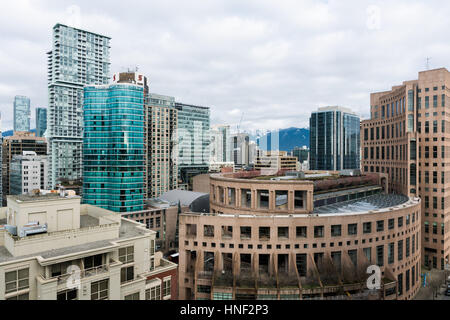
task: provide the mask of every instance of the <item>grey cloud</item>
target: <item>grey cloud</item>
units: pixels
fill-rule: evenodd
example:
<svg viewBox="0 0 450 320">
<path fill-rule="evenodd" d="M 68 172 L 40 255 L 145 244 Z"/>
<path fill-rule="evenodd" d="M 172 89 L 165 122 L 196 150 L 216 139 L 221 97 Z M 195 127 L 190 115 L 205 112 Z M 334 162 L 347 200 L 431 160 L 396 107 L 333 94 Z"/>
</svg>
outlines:
<svg viewBox="0 0 450 320">
<path fill-rule="evenodd" d="M 417 72 L 425 69 L 425 57 L 432 57 L 431 67 L 446 67 L 450 49 L 446 35 L 449 25 L 450 4 L 442 1 L 319 1 L 315 0 L 274 2 L 268 0 L 232 1 L 103 1 L 34 1 L 19 1 L 0 3 L 0 66 L 2 71 L 0 79 L 0 110 L 2 114 L 2 130 L 12 129 L 12 105 L 14 94 L 28 95 L 31 99 L 34 119 L 34 107 L 47 105 L 46 51 L 51 50 L 51 34 L 54 23 L 78 20 L 70 16 L 68 8 L 76 4 L 80 9 L 80 20 L 82 28 L 112 37 L 111 49 L 112 72 L 120 71 L 124 68 L 136 66 L 150 78 L 151 91 L 174 96 L 181 102 L 210 106 L 212 123 L 225 122 L 235 128 L 244 113 L 242 128 L 250 130 L 308 126 L 310 112 L 323 105 L 343 105 L 351 108 L 365 117 L 369 114 L 369 92 L 386 90 L 404 80 L 417 78 Z M 370 29 L 371 17 L 366 9 L 373 4 L 379 9 L 379 26 Z"/>
</svg>

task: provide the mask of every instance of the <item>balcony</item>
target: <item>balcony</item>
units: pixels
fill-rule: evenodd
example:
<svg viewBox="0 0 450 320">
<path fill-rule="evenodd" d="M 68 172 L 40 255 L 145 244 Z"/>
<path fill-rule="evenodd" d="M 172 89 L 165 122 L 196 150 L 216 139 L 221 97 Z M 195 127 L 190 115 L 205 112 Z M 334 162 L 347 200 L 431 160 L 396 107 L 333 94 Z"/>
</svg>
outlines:
<svg viewBox="0 0 450 320">
<path fill-rule="evenodd" d="M 43 279 L 48 280 L 52 280 L 56 279 L 58 285 L 64 284 L 70 282 L 69 278 L 72 277 L 72 279 L 76 280 L 77 279 L 83 279 L 95 276 L 101 274 L 108 273 L 109 271 L 109 266 L 107 265 L 100 265 L 102 266 L 97 266 L 92 268 L 81 270 L 75 270 L 71 273 L 68 273 L 60 275 L 49 277 L 42 276 Z"/>
</svg>

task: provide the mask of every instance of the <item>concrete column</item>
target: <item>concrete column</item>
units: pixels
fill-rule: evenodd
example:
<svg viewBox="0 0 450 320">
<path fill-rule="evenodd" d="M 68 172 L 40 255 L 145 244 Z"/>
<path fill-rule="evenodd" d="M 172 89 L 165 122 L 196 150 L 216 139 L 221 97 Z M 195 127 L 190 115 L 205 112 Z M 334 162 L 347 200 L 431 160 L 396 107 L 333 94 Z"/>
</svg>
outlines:
<svg viewBox="0 0 450 320">
<path fill-rule="evenodd" d="M 236 188 L 235 199 L 236 203 L 236 207 L 239 208 L 241 207 L 241 190 L 240 188 Z"/>
<path fill-rule="evenodd" d="M 224 188 L 224 205 L 228 205 L 229 203 L 229 188 L 227 187 L 228 188 Z"/>
</svg>

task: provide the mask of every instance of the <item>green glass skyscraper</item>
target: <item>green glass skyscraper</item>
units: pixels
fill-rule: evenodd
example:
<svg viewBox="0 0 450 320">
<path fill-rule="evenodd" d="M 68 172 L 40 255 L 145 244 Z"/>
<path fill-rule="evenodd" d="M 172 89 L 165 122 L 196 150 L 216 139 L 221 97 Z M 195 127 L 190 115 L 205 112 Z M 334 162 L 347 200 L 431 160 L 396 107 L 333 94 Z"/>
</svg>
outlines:
<svg viewBox="0 0 450 320">
<path fill-rule="evenodd" d="M 84 88 L 84 123 L 85 127 L 83 145 L 83 198 L 85 203 L 97 206 L 117 212 L 128 212 L 144 210 L 144 92 L 142 86 L 131 84 L 113 84 L 100 86 L 88 86 Z"/>
</svg>

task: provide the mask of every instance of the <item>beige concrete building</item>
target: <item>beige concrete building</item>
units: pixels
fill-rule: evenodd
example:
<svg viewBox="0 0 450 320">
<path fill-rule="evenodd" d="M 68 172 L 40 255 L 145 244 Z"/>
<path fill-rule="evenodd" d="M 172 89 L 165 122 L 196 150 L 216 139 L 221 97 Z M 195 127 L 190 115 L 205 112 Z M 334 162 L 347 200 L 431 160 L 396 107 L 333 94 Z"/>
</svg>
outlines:
<svg viewBox="0 0 450 320">
<path fill-rule="evenodd" d="M 298 171 L 300 167 L 297 157 L 293 156 L 289 156 L 286 151 L 265 151 L 262 155 L 256 156 L 254 163 L 255 170 L 272 170 L 274 173 L 280 170 L 287 170 Z"/>
<path fill-rule="evenodd" d="M 365 172 L 378 172 L 388 174 L 388 190 L 422 198 L 422 263 L 426 266 L 443 270 L 449 260 L 450 250 L 450 192 L 448 188 L 450 181 L 450 115 L 448 111 L 450 91 L 450 74 L 446 68 L 419 72 L 417 80 L 406 81 L 388 91 L 372 93 L 370 98 L 371 108 L 371 118 L 361 122 L 361 169 Z"/>
<path fill-rule="evenodd" d="M 175 107 L 175 99 L 172 97 L 150 93 L 146 102 L 148 146 L 148 174 L 147 178 L 148 190 L 148 198 L 155 198 L 170 190 L 177 189 L 178 183 L 178 167 L 175 160 L 178 153 L 178 148 L 176 142 L 178 123 L 178 111 Z"/>
<path fill-rule="evenodd" d="M 161 253 L 155 252 L 155 232 L 146 229 L 144 225 L 122 218 L 120 214 L 89 205 L 80 205 L 80 197 L 74 195 L 74 191 L 63 194 L 54 193 L 46 194 L 8 196 L 8 206 L 0 210 L 0 300 L 91 300 L 108 299 L 112 300 L 133 299 L 167 299 L 176 298 L 177 284 L 173 272 L 178 266 L 162 258 Z"/>
<path fill-rule="evenodd" d="M 353 297 L 384 299 L 412 299 L 420 288 L 420 236 L 421 202 L 419 198 L 396 194 L 386 194 L 386 174 L 369 174 L 361 176 L 344 176 L 315 173 L 302 178 L 285 176 L 282 180 L 274 180 L 274 176 L 261 176 L 259 171 L 226 174 L 214 174 L 210 176 L 210 214 L 185 213 L 180 216 L 179 294 L 181 299 L 343 299 Z M 368 265 L 378 265 L 381 272 L 380 289 L 374 295 L 367 291 L 367 269 Z"/>
</svg>

